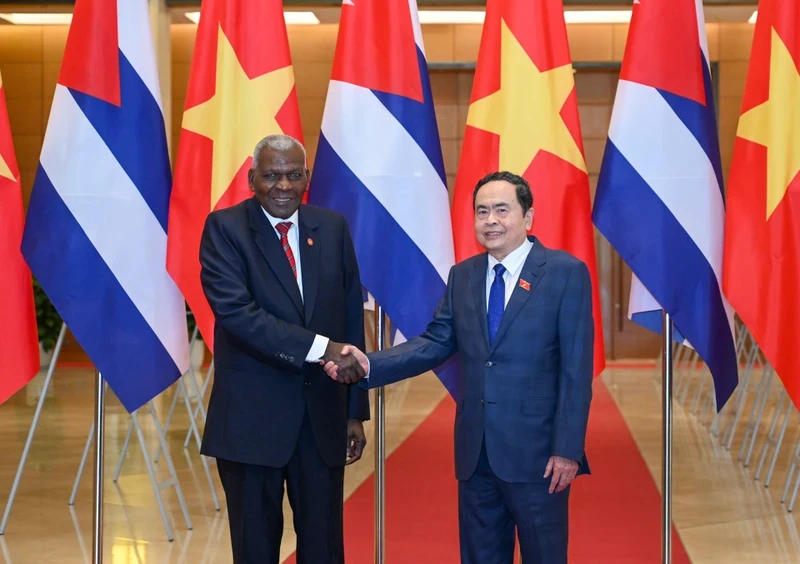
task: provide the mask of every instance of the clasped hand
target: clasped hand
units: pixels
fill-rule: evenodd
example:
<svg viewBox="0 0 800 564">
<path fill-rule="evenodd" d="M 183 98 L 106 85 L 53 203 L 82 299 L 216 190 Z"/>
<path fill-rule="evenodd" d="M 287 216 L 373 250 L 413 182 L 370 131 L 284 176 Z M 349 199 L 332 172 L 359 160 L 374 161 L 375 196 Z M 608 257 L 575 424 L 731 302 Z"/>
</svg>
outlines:
<svg viewBox="0 0 800 564">
<path fill-rule="evenodd" d="M 330 341 L 323 357 L 320 361 L 329 377 L 343 384 L 352 384 L 356 383 L 365 377 L 368 369 L 368 363 L 365 355 L 356 347 L 352 345 L 346 345 Z"/>
</svg>

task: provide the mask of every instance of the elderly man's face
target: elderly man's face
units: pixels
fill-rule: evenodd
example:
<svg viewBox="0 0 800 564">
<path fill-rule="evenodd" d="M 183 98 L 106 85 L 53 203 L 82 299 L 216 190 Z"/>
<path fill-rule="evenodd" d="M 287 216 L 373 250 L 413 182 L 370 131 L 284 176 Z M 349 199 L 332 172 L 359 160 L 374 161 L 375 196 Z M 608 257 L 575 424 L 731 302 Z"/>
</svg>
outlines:
<svg viewBox="0 0 800 564">
<path fill-rule="evenodd" d="M 286 151 L 279 151 L 266 147 L 260 153 L 258 167 L 250 170 L 248 175 L 250 187 L 254 192 L 262 207 L 272 216 L 282 219 L 288 219 L 299 207 L 309 181 L 309 171 L 306 169 L 302 150 L 296 147 Z"/>
</svg>

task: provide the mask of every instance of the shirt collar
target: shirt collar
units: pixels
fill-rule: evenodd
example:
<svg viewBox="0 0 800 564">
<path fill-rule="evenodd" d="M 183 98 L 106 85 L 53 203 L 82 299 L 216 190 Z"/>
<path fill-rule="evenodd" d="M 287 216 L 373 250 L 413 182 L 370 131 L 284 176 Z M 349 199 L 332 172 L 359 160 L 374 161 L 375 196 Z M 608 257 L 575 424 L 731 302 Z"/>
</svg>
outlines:
<svg viewBox="0 0 800 564">
<path fill-rule="evenodd" d="M 533 245 L 533 243 L 526 237 L 525 241 L 516 249 L 510 253 L 506 257 L 502 262 L 503 265 L 511 276 L 515 276 L 521 269 Z M 488 256 L 488 269 L 490 273 L 493 272 L 494 267 L 499 261 L 490 254 Z"/>
<path fill-rule="evenodd" d="M 270 222 L 273 228 L 277 230 L 276 226 L 280 223 L 287 221 L 290 222 L 295 226 L 298 224 L 299 210 L 295 211 L 294 214 L 287 219 L 283 219 L 277 218 L 268 213 L 262 206 L 262 210 Z"/>
</svg>

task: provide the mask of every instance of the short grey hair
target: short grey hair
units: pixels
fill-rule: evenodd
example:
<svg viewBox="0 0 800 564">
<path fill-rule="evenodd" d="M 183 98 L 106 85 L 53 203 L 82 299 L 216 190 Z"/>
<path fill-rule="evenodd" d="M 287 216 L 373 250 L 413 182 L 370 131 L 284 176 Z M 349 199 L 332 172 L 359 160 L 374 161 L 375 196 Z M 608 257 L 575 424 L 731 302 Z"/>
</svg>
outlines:
<svg viewBox="0 0 800 564">
<path fill-rule="evenodd" d="M 298 148 L 302 151 L 304 164 L 305 165 L 307 158 L 306 149 L 296 138 L 283 134 L 274 134 L 265 137 L 256 144 L 254 151 L 252 168 L 257 168 L 260 154 L 264 148 L 268 147 L 273 150 L 278 151 L 288 151 L 294 148 Z"/>
</svg>

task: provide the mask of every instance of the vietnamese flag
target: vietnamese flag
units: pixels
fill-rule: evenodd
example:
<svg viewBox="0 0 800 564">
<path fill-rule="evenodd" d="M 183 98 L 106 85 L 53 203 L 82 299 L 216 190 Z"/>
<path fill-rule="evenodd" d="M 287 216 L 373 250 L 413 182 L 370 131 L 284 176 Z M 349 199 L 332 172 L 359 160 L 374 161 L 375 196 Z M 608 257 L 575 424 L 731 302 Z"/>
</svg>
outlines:
<svg viewBox="0 0 800 564">
<path fill-rule="evenodd" d="M 281 0 L 203 0 L 189 80 L 176 162 L 169 216 L 167 266 L 193 312 L 203 339 L 212 352 L 214 319 L 201 287 L 199 253 L 200 240 L 207 215 L 212 211 L 234 205 L 251 196 L 246 173 L 252 164 L 252 153 L 257 143 L 266 135 L 284 133 L 303 142 L 294 76 Z"/>
<path fill-rule="evenodd" d="M 2 79 L 0 75 L 0 255 L 2 262 L 2 274 L 0 278 L 0 354 L 0 405 L 26 385 L 37 373 L 40 368 L 38 342 L 38 335 L 31 273 L 21 253 L 21 245 L 24 227 L 24 213 L 19 171 L 14 151 Z"/>
<path fill-rule="evenodd" d="M 586 263 L 592 277 L 595 332 L 594 374 L 599 375 L 605 367 L 604 341 L 598 287 L 588 174 L 583 151 L 573 73 L 561 0 L 488 0 L 473 87 L 452 205 L 452 216 L 456 261 L 461 261 L 483 251 L 474 234 L 473 190 L 479 179 L 494 171 L 503 170 L 524 176 L 531 186 L 534 197 L 534 218 L 531 232 L 547 246 L 567 251 Z"/>
<path fill-rule="evenodd" d="M 797 291 L 800 275 L 800 4 L 796 0 L 762 0 L 759 4 L 746 84 L 728 183 L 723 270 L 723 291 L 777 373 L 796 406 L 800 408 L 800 357 L 796 353 L 800 335 L 800 298 Z"/>
</svg>

